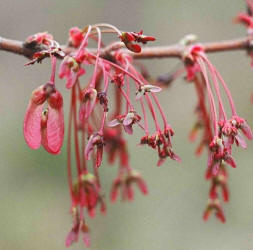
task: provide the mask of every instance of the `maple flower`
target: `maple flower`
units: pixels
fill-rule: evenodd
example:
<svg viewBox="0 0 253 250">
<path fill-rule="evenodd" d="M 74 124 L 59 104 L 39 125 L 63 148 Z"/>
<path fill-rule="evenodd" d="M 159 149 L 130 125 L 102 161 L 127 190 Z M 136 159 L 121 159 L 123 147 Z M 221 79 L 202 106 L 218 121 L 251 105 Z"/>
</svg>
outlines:
<svg viewBox="0 0 253 250">
<path fill-rule="evenodd" d="M 122 32 L 121 36 L 120 37 L 121 40 L 129 50 L 135 53 L 140 53 L 141 51 L 141 46 L 137 44 L 135 44 L 132 42 L 136 40 L 135 39 L 133 35 L 131 33 L 127 32 Z"/>
<path fill-rule="evenodd" d="M 111 121 L 108 125 L 109 127 L 113 127 L 122 124 L 124 129 L 126 133 L 131 134 L 129 135 L 133 134 L 133 130 L 132 126 L 136 123 L 138 123 L 141 119 L 142 118 L 138 115 L 137 115 L 135 111 L 131 111 L 125 115 L 118 116 L 117 118 Z"/>
<path fill-rule="evenodd" d="M 84 38 L 84 36 L 82 30 L 77 27 L 72 27 L 69 31 L 69 45 L 74 47 L 77 48 L 81 45 L 82 41 Z"/>
<path fill-rule="evenodd" d="M 90 246 L 90 242 L 89 229 L 87 225 L 85 223 L 84 219 L 81 219 L 79 213 L 79 212 L 76 207 L 74 207 L 72 208 L 73 220 L 73 225 L 71 230 L 67 235 L 65 243 L 66 247 L 70 247 L 73 243 L 78 241 L 79 236 L 80 232 L 83 234 L 83 241 L 88 248 Z"/>
<path fill-rule="evenodd" d="M 244 139 L 238 130 L 242 130 L 241 131 L 247 139 L 252 140 L 253 138 L 253 134 L 249 126 L 245 120 L 237 116 L 233 116 L 232 118 L 228 120 L 224 123 L 220 122 L 220 128 L 224 137 L 224 144 L 227 148 L 231 148 L 231 147 L 235 141 L 236 145 L 246 149 L 247 145 Z"/>
<path fill-rule="evenodd" d="M 135 53 L 140 53 L 141 51 L 141 46 L 137 44 L 136 43 L 142 43 L 145 44 L 150 41 L 155 41 L 155 38 L 151 36 L 147 36 L 143 35 L 143 31 L 138 32 L 140 33 L 132 32 L 122 32 L 120 36 L 119 36 L 121 40 L 129 50 Z"/>
<path fill-rule="evenodd" d="M 210 199 L 214 199 L 218 198 L 218 188 L 220 188 L 222 193 L 223 199 L 226 202 L 228 202 L 229 198 L 229 192 L 227 182 L 228 177 L 226 169 L 224 164 L 221 165 L 220 170 L 217 176 L 213 176 L 208 169 L 206 176 L 209 178 L 211 178 L 211 185 L 210 189 L 209 194 Z"/>
<path fill-rule="evenodd" d="M 101 165 L 103 153 L 104 141 L 103 136 L 97 133 L 93 134 L 92 134 L 89 139 L 87 145 L 85 149 L 85 156 L 87 160 L 89 160 L 91 156 L 96 147 L 96 167 L 98 167 Z"/>
<path fill-rule="evenodd" d="M 74 186 L 74 190 L 75 202 L 79 204 L 81 208 L 86 207 L 88 213 L 90 217 L 94 217 L 96 214 L 96 208 L 100 203 L 100 209 L 101 213 L 106 213 L 106 208 L 103 197 L 100 192 L 100 186 L 99 186 L 97 177 L 95 176 L 91 173 L 84 173 L 80 175 L 80 180 L 76 182 Z"/>
<path fill-rule="evenodd" d="M 89 64 L 88 55 L 86 50 L 85 49 L 87 45 L 87 41 L 90 33 L 91 32 L 91 28 L 90 25 L 84 37 L 81 42 L 81 43 L 77 52 L 72 56 L 66 56 L 62 62 L 60 66 L 59 75 L 60 78 L 66 78 L 67 81 L 66 86 L 68 89 L 72 88 L 79 78 L 81 75 L 85 74 L 85 70 L 81 67 L 81 64 Z"/>
<path fill-rule="evenodd" d="M 148 192 L 147 186 L 141 175 L 136 171 L 131 169 L 127 174 L 123 175 L 120 173 L 118 177 L 114 180 L 111 190 L 111 194 L 110 196 L 112 201 L 115 202 L 118 196 L 119 190 L 121 188 L 121 192 L 122 200 L 128 199 L 129 201 L 133 200 L 134 196 L 132 185 L 134 182 L 138 187 L 139 189 L 145 196 Z"/>
<path fill-rule="evenodd" d="M 85 70 L 81 67 L 79 62 L 75 58 L 70 56 L 66 56 L 61 63 L 59 71 L 59 77 L 62 78 L 66 78 L 67 80 L 66 86 L 68 89 L 73 87 L 73 86 L 76 82 L 78 78 L 84 74 L 85 74 Z"/>
<path fill-rule="evenodd" d="M 106 129 L 104 135 L 105 145 L 105 149 L 108 155 L 108 162 L 111 164 L 113 164 L 115 160 L 117 155 L 118 155 L 120 161 L 120 165 L 123 166 L 127 166 L 128 164 L 129 157 L 128 155 L 126 141 L 118 129 Z"/>
<path fill-rule="evenodd" d="M 36 45 L 34 44 L 39 44 L 50 45 L 53 39 L 53 36 L 50 34 L 46 32 L 42 32 L 29 36 L 26 40 L 26 44 L 31 44 L 29 45 L 33 44 Z"/>
<path fill-rule="evenodd" d="M 144 95 L 147 93 L 151 93 L 149 92 L 155 93 L 159 92 L 163 89 L 159 88 L 161 87 L 155 86 L 148 84 L 149 85 L 144 85 L 140 86 L 136 92 L 136 100 L 138 100 Z"/>
<path fill-rule="evenodd" d="M 31 65 L 37 62 L 41 64 L 42 60 L 48 57 L 57 56 L 55 57 L 63 58 L 65 55 L 60 46 L 59 43 L 54 40 L 52 35 L 46 32 L 41 32 L 43 33 L 38 33 L 31 36 L 27 38 L 24 44 L 24 47 L 32 49 L 36 51 L 32 56 L 32 60 L 25 64 L 27 67 L 27 65 Z"/>
<path fill-rule="evenodd" d="M 210 216 L 212 212 L 216 212 L 215 213 L 216 218 L 222 222 L 223 223 L 225 223 L 226 219 L 225 218 L 224 212 L 222 208 L 218 199 L 210 199 L 208 202 L 207 206 L 203 214 L 203 217 L 204 221 L 207 221 Z"/>
<path fill-rule="evenodd" d="M 85 88 L 81 93 L 81 103 L 80 107 L 79 116 L 80 121 L 84 122 L 84 119 L 88 119 L 93 110 L 95 106 L 97 97 L 97 93 L 96 89 L 92 88 L 88 87 L 90 88 Z"/>
<path fill-rule="evenodd" d="M 212 170 L 213 175 L 216 176 L 219 172 L 221 164 L 222 166 L 223 161 L 227 163 L 232 167 L 235 168 L 236 166 L 236 164 L 233 158 L 230 154 L 230 150 L 229 149 L 224 147 L 224 142 L 219 138 L 214 138 L 209 147 L 211 152 L 209 155 L 208 162 L 208 168 L 211 168 Z"/>
<path fill-rule="evenodd" d="M 157 150 L 159 158 L 157 165 L 158 167 L 162 165 L 165 161 L 167 157 L 169 157 L 173 160 L 180 162 L 181 160 L 179 156 L 173 152 L 171 144 L 171 138 L 170 138 L 173 134 L 174 133 L 171 128 L 167 128 L 163 131 L 165 132 L 158 132 L 150 136 L 145 136 L 141 138 L 141 140 L 140 144 L 142 145 L 146 144 L 152 148 Z"/>
<path fill-rule="evenodd" d="M 64 134 L 63 102 L 61 94 L 55 88 L 51 83 L 47 84 L 39 87 L 33 91 L 26 113 L 24 121 L 24 125 L 23 129 L 26 142 L 30 148 L 34 149 L 38 149 L 40 147 L 41 143 L 45 149 L 50 153 L 54 154 L 58 154 L 62 146 Z M 46 102 L 47 99 L 47 107 L 43 111 L 43 107 Z"/>
<path fill-rule="evenodd" d="M 136 42 L 145 44 L 150 41 L 154 41 L 156 40 L 155 37 L 151 36 L 147 36 L 143 34 L 143 30 L 139 31 L 141 32 L 131 32 L 131 34 L 134 38 L 134 39 Z"/>
</svg>

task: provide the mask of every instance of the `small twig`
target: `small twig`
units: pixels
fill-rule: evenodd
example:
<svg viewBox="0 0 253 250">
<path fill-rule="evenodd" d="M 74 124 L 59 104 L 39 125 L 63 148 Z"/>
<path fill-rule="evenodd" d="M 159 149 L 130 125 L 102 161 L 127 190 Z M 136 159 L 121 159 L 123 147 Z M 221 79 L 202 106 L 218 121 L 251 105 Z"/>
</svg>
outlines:
<svg viewBox="0 0 253 250">
<path fill-rule="evenodd" d="M 133 53 L 128 50 L 124 49 L 125 53 L 131 54 L 134 58 L 139 59 L 164 58 L 181 58 L 183 51 L 183 47 L 177 44 L 173 45 L 165 46 L 148 46 L 143 48 L 141 53 Z M 202 44 L 206 53 L 222 52 L 226 51 L 243 50 L 247 50 L 251 48 L 250 43 L 250 37 L 239 38 L 239 39 L 224 41 L 204 43 Z M 24 42 L 0 37 L 0 50 L 22 55 L 26 57 L 31 58 L 34 53 L 43 49 L 41 48 L 28 48 L 24 46 Z M 122 43 L 115 43 L 101 49 L 101 57 L 106 58 L 110 52 L 116 48 L 122 47 Z M 70 47 L 65 46 L 61 46 L 62 50 L 67 54 L 75 51 L 75 49 Z M 95 53 L 97 49 L 91 48 L 88 50 Z"/>
</svg>

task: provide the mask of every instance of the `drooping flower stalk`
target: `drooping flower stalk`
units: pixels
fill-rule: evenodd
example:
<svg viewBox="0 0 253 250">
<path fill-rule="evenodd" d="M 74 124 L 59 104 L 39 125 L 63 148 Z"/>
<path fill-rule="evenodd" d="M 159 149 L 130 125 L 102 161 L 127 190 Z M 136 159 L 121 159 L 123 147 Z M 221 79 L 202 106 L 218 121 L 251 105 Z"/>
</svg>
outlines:
<svg viewBox="0 0 253 250">
<path fill-rule="evenodd" d="M 225 216 L 221 204 L 218 192 L 218 187 L 221 187 L 222 195 L 225 202 L 229 201 L 229 193 L 227 185 L 227 176 L 226 163 L 235 169 L 236 164 L 232 156 L 232 147 L 235 142 L 237 146 L 240 146 L 246 149 L 246 143 L 239 133 L 240 129 L 247 139 L 252 140 L 253 136 L 251 130 L 245 120 L 239 117 L 236 112 L 235 105 L 230 92 L 225 82 L 217 70 L 208 59 L 202 46 L 197 44 L 187 47 L 183 58 L 186 65 L 186 69 L 188 77 L 187 79 L 194 82 L 199 100 L 198 102 L 197 111 L 199 113 L 200 119 L 192 132 L 190 137 L 194 139 L 196 132 L 200 127 L 204 127 L 205 131 L 201 143 L 201 149 L 203 144 L 208 146 L 208 160 L 206 174 L 206 178 L 211 181 L 211 186 L 209 194 L 209 201 L 203 216 L 204 220 L 208 219 L 211 212 L 214 211 L 217 217 L 221 222 L 225 223 Z M 223 104 L 220 89 L 220 85 L 223 87 L 230 105 L 230 112 L 232 116 L 229 120 L 227 117 L 227 113 Z M 210 123 L 210 119 L 207 110 L 206 101 L 209 103 L 209 110 L 210 110 L 212 123 Z M 218 110 L 216 107 L 215 96 L 218 101 Z M 209 97 L 205 100 L 205 96 Z"/>
<path fill-rule="evenodd" d="M 247 33 L 249 40 L 248 44 L 249 43 L 248 47 L 247 52 L 251 59 L 251 68 L 253 68 L 253 52 L 252 48 L 253 30 L 253 0 L 246 0 L 247 8 L 247 13 L 239 13 L 235 19 L 235 22 L 237 22 L 241 23 L 246 26 Z M 250 99 L 252 104 L 253 104 L 253 92 Z"/>
<path fill-rule="evenodd" d="M 141 175 L 130 166 L 129 156 L 127 148 L 127 143 L 123 136 L 123 131 L 133 135 L 136 125 L 144 132 L 147 143 L 141 144 L 147 144 L 158 151 L 159 159 L 159 166 L 167 156 L 175 160 L 180 159 L 173 153 L 170 137 L 173 133 L 155 93 L 160 92 L 161 88 L 150 84 L 135 68 L 132 64 L 133 60 L 131 56 L 123 53 L 120 46 L 114 47 L 115 52 L 111 52 L 111 60 L 101 58 L 102 33 L 116 33 L 125 46 L 135 53 L 141 50 L 140 44 L 156 40 L 152 37 L 143 35 L 143 32 L 123 32 L 114 26 L 107 24 L 88 25 L 84 30 L 75 27 L 70 29 L 69 45 L 75 47 L 76 51 L 66 56 L 62 54 L 56 42 L 50 34 L 42 33 L 35 35 L 26 41 L 41 44 L 48 48 L 43 52 L 37 55 L 29 64 L 40 62 L 46 57 L 51 56 L 52 68 L 50 80 L 45 86 L 41 87 L 34 93 L 26 116 L 24 130 L 27 143 L 31 148 L 38 148 L 42 140 L 42 144 L 46 150 L 52 153 L 59 153 L 63 138 L 63 116 L 61 96 L 55 89 L 56 55 L 63 58 L 59 70 L 59 78 L 66 78 L 66 88 L 71 92 L 71 100 L 68 125 L 67 154 L 67 163 L 68 181 L 71 200 L 71 212 L 73 216 L 73 226 L 66 239 L 66 247 L 78 240 L 80 234 L 82 234 L 84 243 L 88 246 L 90 242 L 89 237 L 89 230 L 86 223 L 85 212 L 93 218 L 99 205 L 101 213 L 105 213 L 106 209 L 99 171 L 105 152 L 108 156 L 108 161 L 111 165 L 118 157 L 119 161 L 119 168 L 118 175 L 114 181 L 111 190 L 111 200 L 115 201 L 121 189 L 122 199 L 133 200 L 134 194 L 133 187 L 135 183 L 143 194 L 147 194 L 147 187 Z M 150 111 L 157 129 L 152 136 L 150 135 L 146 109 Z M 85 67 L 93 67 L 93 73 L 88 83 L 84 83 L 81 77 L 86 73 Z M 97 53 L 92 53 L 86 48 L 91 38 L 97 45 Z M 156 105 L 164 123 L 164 130 L 162 132 L 155 109 Z M 47 99 L 49 108 L 48 113 L 42 112 L 42 107 Z M 133 82 L 136 87 L 136 95 L 131 93 L 130 86 Z M 109 87 L 115 90 L 114 103 L 110 94 Z M 140 105 L 143 114 L 137 114 L 136 105 Z M 73 139 L 73 144 L 75 163 L 71 158 Z M 54 115 L 58 118 L 53 119 L 51 113 L 55 109 Z M 52 146 L 51 137 L 56 141 Z M 124 104 L 125 111 L 120 110 Z M 144 117 L 144 126 L 141 124 Z M 48 130 L 44 133 L 44 127 Z M 50 126 L 53 121 L 54 127 Z"/>
<path fill-rule="evenodd" d="M 181 160 L 174 152 L 172 148 L 172 137 L 174 133 L 156 94 L 162 90 L 152 79 L 143 67 L 138 72 L 132 56 L 120 48 L 125 47 L 135 53 L 141 52 L 141 45 L 156 40 L 151 36 L 145 36 L 142 31 L 138 32 L 120 31 L 115 25 L 103 24 L 87 25 L 83 30 L 76 27 L 69 29 L 69 46 L 75 47 L 75 51 L 68 55 L 64 54 L 59 45 L 49 33 L 39 33 L 28 38 L 26 44 L 35 43 L 43 46 L 44 50 L 34 54 L 34 58 L 27 65 L 42 61 L 50 56 L 52 68 L 49 82 L 35 90 L 32 95 L 25 117 L 24 128 L 25 139 L 29 147 L 36 149 L 42 144 L 49 153 L 58 154 L 62 146 L 64 130 L 63 113 L 63 100 L 55 85 L 56 57 L 63 59 L 59 69 L 59 78 L 66 78 L 66 88 L 70 91 L 71 99 L 68 126 L 67 149 L 67 167 L 73 225 L 66 239 L 66 246 L 70 246 L 74 242 L 78 241 L 80 233 L 86 246 L 90 246 L 89 229 L 86 223 L 86 214 L 93 218 L 96 214 L 97 207 L 103 215 L 106 211 L 103 188 L 99 169 L 103 164 L 103 158 L 106 153 L 109 165 L 118 161 L 118 173 L 112 184 L 110 195 L 111 201 L 116 201 L 120 191 L 122 200 L 133 200 L 134 196 L 133 184 L 144 194 L 149 193 L 146 184 L 139 172 L 132 168 L 124 133 L 132 135 L 138 127 L 144 134 L 140 141 L 140 145 L 147 145 L 158 153 L 157 166 L 161 166 L 168 157 L 177 161 Z M 191 45 L 184 43 L 185 51 L 182 58 L 184 63 L 188 81 L 193 81 L 197 93 L 198 101 L 196 111 L 198 118 L 190 137 L 193 141 L 199 128 L 203 128 L 203 136 L 196 152 L 200 154 L 205 146 L 208 148 L 208 157 L 206 177 L 211 183 L 207 208 L 204 212 L 203 219 L 207 220 L 213 210 L 220 221 L 225 222 L 225 217 L 221 204 L 220 195 L 226 203 L 229 199 L 229 192 L 227 182 L 228 176 L 226 166 L 237 167 L 232 155 L 232 148 L 234 144 L 246 148 L 246 143 L 240 132 L 249 140 L 253 139 L 253 135 L 246 121 L 237 115 L 234 102 L 228 87 L 219 73 L 206 56 L 204 49 L 201 45 Z M 113 43 L 104 50 L 103 34 L 117 34 L 120 41 Z M 182 75 L 184 71 L 181 66 L 172 76 L 165 79 L 168 84 L 177 77 Z M 221 90 L 224 90 L 230 106 L 230 111 L 226 110 L 224 106 Z M 93 69 L 90 79 L 84 81 L 82 77 L 88 67 Z M 90 41 L 96 42 L 96 52 L 90 51 L 87 46 Z M 147 117 L 149 113 L 154 127 L 153 132 Z M 71 160 L 72 142 L 74 151 L 75 163 Z M 135 88 L 135 93 L 131 93 L 131 83 Z M 105 57 L 101 58 L 101 53 L 105 53 Z M 228 118 L 230 112 L 232 116 Z"/>
</svg>

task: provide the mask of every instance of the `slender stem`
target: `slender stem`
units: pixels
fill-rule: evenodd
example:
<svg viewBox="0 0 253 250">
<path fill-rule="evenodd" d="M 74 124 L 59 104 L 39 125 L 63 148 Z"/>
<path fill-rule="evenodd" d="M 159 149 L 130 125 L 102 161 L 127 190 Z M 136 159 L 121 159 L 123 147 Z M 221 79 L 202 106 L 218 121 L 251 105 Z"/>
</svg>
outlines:
<svg viewBox="0 0 253 250">
<path fill-rule="evenodd" d="M 71 95 L 71 99 L 69 115 L 68 126 L 68 130 L 67 147 L 67 167 L 68 177 L 69 191 L 73 201 L 73 188 L 72 179 L 71 162 L 71 137 L 72 123 L 72 119 L 73 115 L 72 114 L 72 110 L 73 106 L 72 105 L 72 101 L 73 95 Z M 72 90 L 73 92 L 73 89 Z"/>
<path fill-rule="evenodd" d="M 127 96 L 130 96 L 130 87 L 129 78 L 130 77 L 126 76 L 126 83 L 127 87 L 126 85 Z M 129 107 L 130 106 L 126 105 L 126 113 L 130 112 L 129 111 L 128 109 Z"/>
<path fill-rule="evenodd" d="M 83 172 L 86 173 L 87 171 L 87 165 L 86 160 L 84 155 L 85 145 L 85 123 L 81 123 L 80 125 L 81 129 L 81 156 Z M 80 102 L 81 98 L 81 88 L 79 80 L 78 80 L 76 86 L 77 84 L 78 97 L 80 98 L 78 99 Z"/>
<path fill-rule="evenodd" d="M 74 85 L 73 88 L 73 97 L 72 101 L 73 109 L 74 129 L 74 142 L 75 146 L 76 162 L 78 174 L 79 176 L 81 173 L 81 167 L 80 154 L 79 150 L 78 133 L 77 117 L 76 106 L 76 85 Z"/>
<path fill-rule="evenodd" d="M 145 95 L 145 98 L 149 107 L 151 113 L 155 123 L 156 129 L 156 130 L 160 132 L 161 129 L 160 128 L 157 118 L 154 108 L 149 96 L 147 95 Z"/>
<path fill-rule="evenodd" d="M 143 114 L 144 120 L 144 128 L 146 135 L 149 135 L 149 129 L 148 125 L 147 116 L 144 104 L 142 99 L 140 99 L 141 106 Z"/>
<path fill-rule="evenodd" d="M 133 79 L 138 85 L 141 85 L 144 84 L 131 73 L 127 71 L 123 68 L 116 64 L 107 60 L 102 59 L 105 61 L 105 62 L 109 64 L 113 67 L 119 70 L 127 75 Z"/>
<path fill-rule="evenodd" d="M 56 65 L 56 57 L 51 54 L 50 57 L 51 55 L 51 70 L 50 83 L 54 84 L 55 82 Z"/>
<path fill-rule="evenodd" d="M 213 79 L 214 84 L 218 99 L 220 109 L 219 116 L 219 117 L 224 119 L 227 120 L 227 118 L 222 101 L 219 87 L 216 75 L 215 69 L 214 67 L 210 62 L 205 55 L 201 55 L 202 59 L 206 62 L 211 72 L 211 75 Z M 221 115 L 222 112 L 223 118 Z"/>
<path fill-rule="evenodd" d="M 96 27 L 96 28 L 98 35 L 98 44 L 96 58 L 94 69 L 92 78 L 91 82 L 90 86 L 91 84 L 91 88 L 95 88 L 96 80 L 97 70 L 99 59 L 100 50 L 101 46 L 101 33 L 100 29 Z"/>
<path fill-rule="evenodd" d="M 101 33 L 104 33 L 102 34 L 107 33 L 112 34 L 113 33 L 117 33 L 115 30 L 111 29 L 104 29 L 106 30 L 101 30 Z M 92 35 L 98 34 L 97 33 L 97 31 L 93 31 L 89 34 Z M 87 32 L 82 32 L 85 33 Z"/>
<path fill-rule="evenodd" d="M 103 135 L 103 132 L 106 118 L 107 114 L 107 112 L 103 112 L 103 116 L 100 129 L 98 133 L 101 135 Z"/>
<path fill-rule="evenodd" d="M 200 86 L 203 85 L 202 82 L 204 80 L 202 74 L 198 76 L 200 76 L 201 80 L 200 80 L 197 75 L 194 80 L 194 84 L 196 89 L 199 100 L 199 104 L 198 104 L 201 109 L 202 114 L 204 122 L 205 122 L 205 129 L 207 132 L 208 137 L 209 141 L 211 141 L 213 136 L 212 135 L 212 131 L 210 125 L 210 119 L 205 103 L 205 94 L 204 90 L 205 84 L 204 86 Z"/>
<path fill-rule="evenodd" d="M 82 50 L 86 45 L 86 43 L 88 39 L 90 33 L 92 29 L 90 25 L 88 27 L 87 33 L 86 31 L 85 37 L 84 37 L 80 46 L 77 52 L 76 56 L 78 57 L 80 54 Z"/>
<path fill-rule="evenodd" d="M 151 93 L 152 96 L 158 108 L 163 120 L 164 126 L 166 128 L 168 124 L 167 119 L 158 100 L 157 96 L 153 93 Z"/>
<path fill-rule="evenodd" d="M 225 82 L 218 71 L 215 69 L 214 69 L 217 75 L 217 76 L 222 84 L 225 91 L 228 97 L 229 102 L 231 107 L 232 113 L 234 116 L 237 115 L 235 106 L 233 100 L 232 96 Z"/>
<path fill-rule="evenodd" d="M 105 69 L 105 67 L 103 63 L 101 63 L 102 73 L 103 71 L 104 83 L 104 88 L 103 92 L 106 93 L 107 96 L 107 93 L 109 85 L 109 78 L 108 74 Z"/>
<path fill-rule="evenodd" d="M 169 125 L 171 127 L 168 123 L 166 117 L 158 100 L 158 99 L 154 93 L 151 93 L 152 96 L 157 106 L 162 117 L 163 122 L 164 124 L 164 128 L 165 128 Z M 137 75 L 145 84 L 149 84 L 147 80 L 138 72 L 135 69 L 131 64 L 129 64 L 130 68 L 136 76 Z"/>
<path fill-rule="evenodd" d="M 131 111 L 134 111 L 134 109 L 133 105 L 132 105 L 130 100 L 124 90 L 120 87 L 121 88 L 119 88 L 122 94 L 126 100 L 127 104 L 130 106 Z"/>
<path fill-rule="evenodd" d="M 109 28 L 113 30 L 115 30 L 116 33 L 120 36 L 121 36 L 122 32 L 116 27 L 113 25 L 105 23 L 98 23 L 100 24 L 96 24 L 91 27 L 102 27 Z"/>
<path fill-rule="evenodd" d="M 93 156 L 93 165 L 92 163 L 93 167 L 93 171 L 96 178 L 97 183 L 99 190 L 101 188 L 101 184 L 100 179 L 98 168 L 96 165 L 96 159 L 94 155 Z"/>
<path fill-rule="evenodd" d="M 205 79 L 207 90 L 209 99 L 210 107 L 212 108 L 210 108 L 212 116 L 212 120 L 214 125 L 214 133 L 216 137 L 218 134 L 218 126 L 217 117 L 217 113 L 215 105 L 214 99 L 211 88 L 208 77 L 206 69 L 204 62 L 202 58 L 198 58 L 197 61 L 200 67 L 202 72 Z"/>
</svg>

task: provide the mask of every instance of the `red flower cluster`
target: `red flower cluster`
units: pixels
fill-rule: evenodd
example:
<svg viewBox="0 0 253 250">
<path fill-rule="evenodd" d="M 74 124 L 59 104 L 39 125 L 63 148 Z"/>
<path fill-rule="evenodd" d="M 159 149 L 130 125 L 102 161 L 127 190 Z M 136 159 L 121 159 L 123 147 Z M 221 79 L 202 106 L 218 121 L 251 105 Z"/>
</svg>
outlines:
<svg viewBox="0 0 253 250">
<path fill-rule="evenodd" d="M 143 31 L 142 30 L 138 33 L 134 32 L 122 32 L 120 36 L 119 36 L 121 40 L 129 50 L 135 53 L 140 53 L 141 51 L 141 46 L 138 44 L 136 43 L 140 43 L 145 44 L 150 41 L 155 41 L 155 38 L 151 36 L 147 36 L 143 35 Z"/>
<path fill-rule="evenodd" d="M 102 37 L 103 32 L 117 33 L 128 49 L 134 52 L 140 52 L 140 46 L 136 43 L 144 43 L 155 40 L 154 38 L 143 35 L 142 31 L 138 33 L 132 32 L 122 32 L 112 25 L 102 24 L 87 26 L 84 30 L 75 27 L 70 30 L 69 45 L 78 49 L 74 52 L 64 56 L 59 69 L 59 78 L 66 78 L 66 88 L 70 90 L 71 96 L 70 110 L 68 124 L 67 147 L 68 163 L 67 161 L 69 189 L 71 198 L 71 212 L 73 216 L 73 226 L 66 240 L 66 247 L 78 240 L 80 231 L 83 235 L 83 240 L 88 247 L 89 243 L 89 232 L 84 215 L 85 209 L 91 217 L 95 216 L 96 208 L 100 205 L 100 211 L 105 214 L 106 210 L 99 172 L 99 168 L 103 160 L 103 153 L 108 154 L 108 163 L 114 163 L 117 157 L 119 161 L 119 172 L 117 177 L 113 182 L 111 190 L 111 200 L 115 201 L 121 189 L 122 199 L 133 200 L 133 183 L 137 186 L 143 194 L 147 194 L 148 190 L 145 182 L 140 174 L 130 166 L 126 142 L 123 136 L 125 132 L 132 135 L 137 126 L 145 132 L 146 143 L 141 139 L 141 144 L 147 144 L 157 150 L 159 158 L 158 165 L 162 164 L 167 157 L 176 160 L 180 159 L 172 150 L 171 137 L 174 133 L 168 123 L 155 93 L 160 92 L 161 88 L 150 84 L 134 67 L 132 57 L 119 48 L 111 55 L 111 59 L 107 60 L 101 57 Z M 35 46 L 43 46 L 43 51 L 37 53 L 29 64 L 38 62 L 47 57 L 51 57 L 52 63 L 52 71 L 50 81 L 33 92 L 24 121 L 24 133 L 27 144 L 35 150 L 42 144 L 47 151 L 54 154 L 59 153 L 62 145 L 64 133 L 63 108 L 63 102 L 61 94 L 55 88 L 56 57 L 61 50 L 52 36 L 46 33 L 40 33 L 28 38 L 27 43 L 35 43 Z M 83 84 L 81 77 L 86 73 L 85 68 L 89 66 L 95 67 L 88 83 Z M 71 156 L 72 140 L 73 136 L 77 175 L 74 178 Z M 97 53 L 91 53 L 86 47 L 90 38 L 97 42 Z M 152 115 L 156 130 L 150 134 L 147 116 L 147 110 Z M 136 93 L 132 95 L 129 88 L 131 83 L 135 85 Z M 109 87 L 114 89 L 114 101 L 108 94 Z M 136 104 L 141 106 L 142 114 L 137 113 Z M 159 113 L 163 121 L 163 129 L 158 120 Z M 154 112 L 156 106 L 160 113 Z"/>
<path fill-rule="evenodd" d="M 239 13 L 235 19 L 236 22 L 239 22 L 246 26 L 248 35 L 249 37 L 249 44 L 251 48 L 248 49 L 248 55 L 250 56 L 251 60 L 251 66 L 253 69 L 253 53 L 252 48 L 253 30 L 253 0 L 246 0 L 247 4 L 247 13 Z M 252 92 L 251 99 L 251 103 L 253 103 L 253 94 Z"/>
<path fill-rule="evenodd" d="M 195 86 L 198 98 L 198 102 L 196 110 L 198 117 L 198 119 L 190 135 L 190 140 L 195 140 L 197 131 L 203 128 L 204 130 L 200 144 L 196 151 L 197 155 L 201 153 L 204 146 L 208 146 L 208 161 L 207 165 L 206 178 L 211 181 L 211 186 L 209 196 L 210 200 L 204 213 L 204 219 L 207 220 L 211 211 L 215 210 L 217 218 L 224 222 L 225 222 L 225 217 L 219 201 L 219 196 L 217 191 L 217 187 L 221 187 L 224 201 L 227 202 L 229 199 L 229 194 L 227 184 L 227 174 L 225 166 L 227 164 L 234 168 L 237 166 L 232 156 L 232 146 L 235 144 L 244 148 L 247 147 L 246 142 L 239 132 L 241 131 L 247 139 L 252 140 L 253 136 L 252 132 L 246 121 L 237 115 L 234 103 L 230 92 L 226 84 L 220 74 L 208 59 L 201 45 L 197 44 L 198 45 L 192 45 L 187 47 L 184 54 L 184 60 L 187 73 L 187 80 L 193 82 Z M 228 119 L 221 95 L 220 85 L 222 86 L 228 99 L 230 105 L 232 117 Z M 215 95 L 218 101 L 218 110 L 215 101 Z M 205 104 L 209 102 L 209 107 Z"/>
<path fill-rule="evenodd" d="M 63 58 L 59 70 L 59 78 L 66 78 L 66 87 L 71 93 L 70 109 L 68 121 L 67 150 L 67 164 L 69 189 L 71 200 L 71 212 L 73 216 L 73 226 L 66 239 L 66 247 L 79 240 L 79 233 L 83 233 L 83 242 L 89 247 L 89 231 L 85 218 L 85 212 L 91 217 L 95 217 L 97 206 L 103 214 L 106 210 L 102 185 L 100 178 L 99 168 L 102 164 L 104 154 L 107 154 L 108 163 L 113 164 L 118 158 L 119 162 L 118 174 L 112 184 L 111 193 L 111 201 L 115 201 L 120 191 L 122 200 L 133 200 L 134 194 L 133 187 L 134 183 L 144 195 L 149 191 L 140 173 L 131 168 L 124 132 L 131 136 L 138 127 L 144 134 L 140 139 L 140 145 L 146 145 L 155 150 L 158 156 L 157 166 L 161 166 L 169 156 L 172 160 L 180 161 L 179 156 L 174 153 L 172 146 L 172 137 L 174 133 L 167 119 L 156 95 L 162 89 L 148 81 L 150 77 L 140 63 L 141 73 L 136 68 L 131 53 L 127 53 L 125 49 L 121 49 L 123 44 L 131 51 L 137 53 L 141 52 L 141 44 L 156 40 L 154 37 L 143 35 L 143 32 L 122 32 L 113 25 L 105 24 L 88 25 L 82 30 L 76 27 L 70 29 L 69 36 L 69 45 L 76 49 L 67 56 L 62 52 L 59 45 L 49 33 L 38 33 L 28 38 L 26 42 L 27 46 L 41 47 L 41 51 L 34 54 L 33 58 L 27 65 L 42 61 L 46 56 L 51 58 L 52 70 L 49 82 L 37 88 L 32 94 L 24 120 L 24 135 L 29 148 L 36 149 L 42 145 L 49 153 L 58 154 L 61 149 L 64 135 L 63 98 L 55 86 L 56 58 Z M 248 140 L 253 140 L 253 134 L 245 119 L 239 117 L 236 111 L 233 99 L 227 85 L 217 70 L 209 60 L 201 44 L 193 44 L 191 38 L 189 42 L 180 43 L 184 51 L 182 58 L 184 68 L 177 69 L 171 77 L 160 79 L 167 84 L 186 71 L 186 80 L 194 84 L 198 100 L 196 110 L 197 120 L 190 134 L 190 139 L 194 142 L 200 129 L 204 130 L 196 152 L 197 156 L 202 153 L 204 147 L 208 148 L 208 157 L 206 175 L 206 179 L 210 181 L 209 201 L 203 215 L 205 221 L 213 211 L 220 222 L 225 222 L 225 216 L 222 208 L 220 195 L 226 203 L 229 199 L 229 192 L 227 182 L 228 177 L 226 166 L 237 167 L 232 155 L 232 149 L 234 145 L 246 148 L 245 136 Z M 116 33 L 123 43 L 119 42 L 110 45 L 111 50 L 107 52 L 102 41 L 102 33 Z M 237 19 L 245 23 L 251 29 L 253 17 L 241 14 Z M 229 116 L 224 106 L 220 87 L 224 90 L 230 106 Z M 92 67 L 93 71 L 88 82 L 81 79 L 86 72 L 85 67 Z M 96 52 L 92 52 L 87 47 L 90 38 L 94 40 L 98 46 Z M 75 166 L 72 161 L 72 139 L 74 143 Z M 147 118 L 149 114 L 152 118 L 154 129 L 150 129 L 150 123 Z M 131 93 L 130 88 L 131 83 L 135 88 L 135 94 Z M 137 104 L 141 111 L 137 112 Z M 109 92 L 109 87 L 114 92 Z"/>
</svg>

